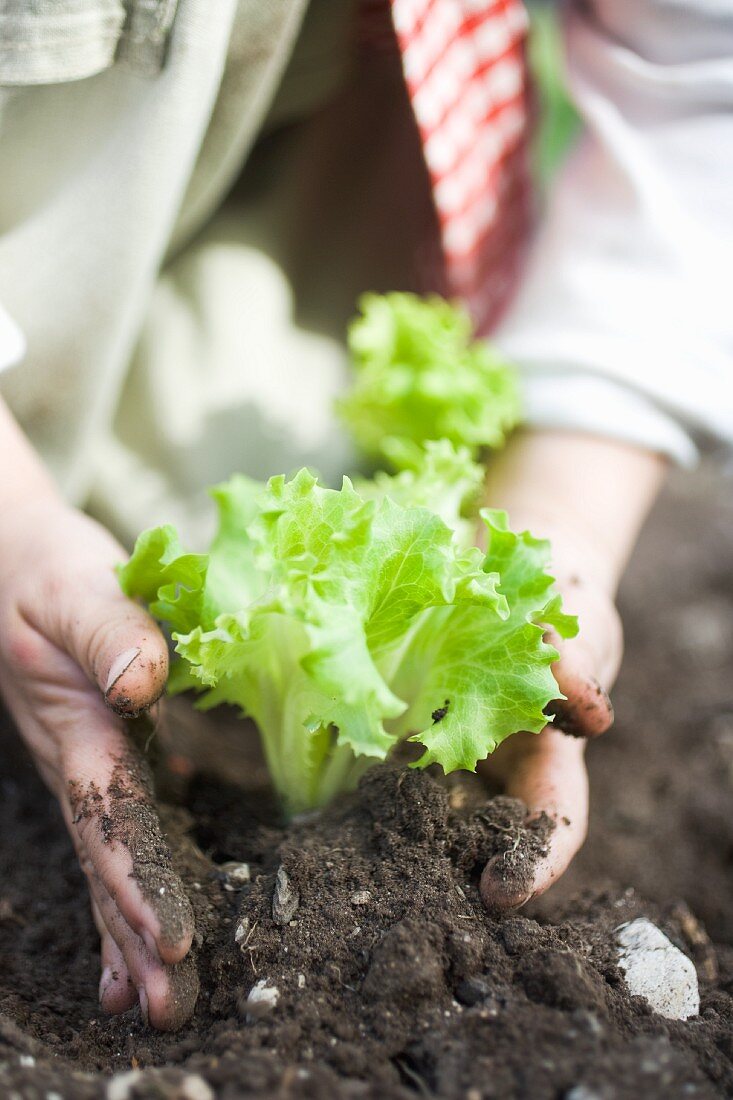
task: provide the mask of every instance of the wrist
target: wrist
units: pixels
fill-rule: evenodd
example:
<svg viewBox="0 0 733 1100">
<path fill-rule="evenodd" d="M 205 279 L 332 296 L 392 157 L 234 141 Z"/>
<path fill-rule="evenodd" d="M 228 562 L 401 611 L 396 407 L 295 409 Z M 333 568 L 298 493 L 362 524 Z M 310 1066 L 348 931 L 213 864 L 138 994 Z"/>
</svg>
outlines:
<svg viewBox="0 0 733 1100">
<path fill-rule="evenodd" d="M 507 510 L 513 529 L 528 529 L 535 535 L 552 541 L 554 567 L 561 582 L 575 572 L 613 596 L 641 525 L 664 479 L 667 463 L 656 454 L 597 437 L 560 431 L 524 431 L 514 434 L 506 449 L 489 462 L 487 477 L 487 503 Z"/>
<path fill-rule="evenodd" d="M 551 548 L 550 571 L 561 587 L 567 582 L 575 583 L 578 577 L 611 596 L 615 594 L 624 564 L 617 555 L 610 552 L 608 545 L 587 523 L 584 516 L 573 509 L 564 507 L 548 508 L 547 503 L 525 498 L 517 498 L 509 501 L 502 499 L 499 505 L 507 511 L 511 528 L 516 531 L 528 530 L 534 537 L 550 540 Z"/>
<path fill-rule="evenodd" d="M 30 501 L 62 503 L 62 498 L 49 473 L 5 405 L 0 398 L 0 468 L 4 475 L 0 480 L 0 509 L 6 517 L 9 509 L 16 510 Z"/>
</svg>

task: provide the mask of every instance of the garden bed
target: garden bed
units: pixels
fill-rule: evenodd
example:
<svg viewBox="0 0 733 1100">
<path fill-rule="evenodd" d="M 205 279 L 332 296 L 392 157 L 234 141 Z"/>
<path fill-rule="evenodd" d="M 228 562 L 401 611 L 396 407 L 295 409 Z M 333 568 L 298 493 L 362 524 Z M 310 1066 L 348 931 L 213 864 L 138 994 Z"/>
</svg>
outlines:
<svg viewBox="0 0 733 1100">
<path fill-rule="evenodd" d="M 195 910 L 201 992 L 194 1020 L 175 1035 L 158 1035 L 145 1027 L 137 1011 L 109 1020 L 97 1008 L 98 952 L 83 885 L 57 812 L 7 729 L 0 740 L 0 1096 L 28 1100 L 102 1097 L 115 1074 L 110 1099 L 240 1097 L 376 1098 L 392 1100 L 429 1096 L 475 1100 L 609 1100 L 733 1096 L 733 685 L 733 509 L 716 479 L 704 474 L 677 479 L 656 511 L 622 593 L 628 652 L 616 697 L 617 726 L 590 751 L 593 803 L 590 840 L 567 876 L 550 894 L 520 913 L 501 918 L 485 912 L 477 895 L 478 874 L 486 859 L 497 854 L 516 872 L 543 851 L 543 823 L 523 831 L 518 806 L 505 798 L 489 803 L 474 776 L 444 781 L 396 767 L 379 768 L 348 798 L 327 813 L 282 827 L 261 787 L 262 771 L 250 762 L 241 770 L 250 794 L 210 776 L 198 779 L 164 812 L 164 823 Z M 662 1020 L 629 994 L 615 961 L 613 929 L 639 914 L 651 917 L 696 962 L 702 997 L 701 1015 L 685 1023 Z M 277 991 L 277 1004 L 246 1001 L 257 982 Z M 231 861 L 249 864 L 249 883 L 224 868 Z"/>
</svg>

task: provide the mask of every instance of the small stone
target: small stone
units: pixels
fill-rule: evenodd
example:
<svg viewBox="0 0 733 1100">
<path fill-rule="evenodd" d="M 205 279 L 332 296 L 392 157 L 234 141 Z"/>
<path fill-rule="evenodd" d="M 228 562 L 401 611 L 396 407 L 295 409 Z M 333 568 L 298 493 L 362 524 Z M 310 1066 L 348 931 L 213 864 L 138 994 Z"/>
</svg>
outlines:
<svg viewBox="0 0 733 1100">
<path fill-rule="evenodd" d="M 251 873 L 249 864 L 242 862 L 232 861 L 228 861 L 221 865 L 220 869 L 226 876 L 228 881 L 227 884 L 237 888 L 250 882 L 251 878 Z"/>
<path fill-rule="evenodd" d="M 482 976 L 472 976 L 462 981 L 458 986 L 456 990 L 456 999 L 463 1005 L 470 1007 L 480 1003 L 487 999 L 490 994 L 490 988 L 488 983 Z"/>
<path fill-rule="evenodd" d="M 133 1090 L 138 1082 L 140 1082 L 143 1076 L 142 1071 L 138 1069 L 135 1069 L 114 1075 L 107 1084 L 106 1096 L 106 1100 L 129 1100 L 132 1096 Z"/>
<path fill-rule="evenodd" d="M 280 996 L 279 988 L 267 985 L 268 979 L 260 979 L 249 992 L 246 1002 L 247 1022 L 252 1023 L 263 1016 L 268 1014 L 277 1006 Z"/>
<path fill-rule="evenodd" d="M 196 1074 L 192 1074 L 184 1077 L 180 1082 L 177 1089 L 176 1100 L 214 1100 L 214 1094 L 212 1089 L 209 1085 L 203 1078 Z"/>
<path fill-rule="evenodd" d="M 279 926 L 284 926 L 290 923 L 298 909 L 300 900 L 298 892 L 292 885 L 285 869 L 281 864 L 277 872 L 272 904 L 272 911 L 273 919 Z"/>
<path fill-rule="evenodd" d="M 697 974 L 693 962 L 682 952 L 647 918 L 640 918 L 616 928 L 618 944 L 618 964 L 625 973 L 626 983 L 632 995 L 644 997 L 654 1011 L 668 1019 L 686 1019 L 699 1013 L 700 1003 Z"/>
<path fill-rule="evenodd" d="M 304 973 L 299 973 L 297 980 L 297 985 L 300 990 L 304 989 L 306 985 L 306 979 Z"/>
<path fill-rule="evenodd" d="M 368 890 L 361 890 L 353 893 L 350 900 L 352 905 L 361 906 L 368 904 L 371 899 L 371 892 Z"/>
<path fill-rule="evenodd" d="M 31 1055 L 20 1055 L 19 1060 L 19 1064 L 21 1067 L 28 1068 L 34 1067 L 36 1063 L 35 1057 Z"/>
<path fill-rule="evenodd" d="M 241 921 L 238 922 L 235 928 L 234 938 L 236 943 L 241 947 L 246 941 L 250 928 L 250 921 L 248 917 L 244 917 Z"/>
<path fill-rule="evenodd" d="M 563 1100 L 604 1100 L 603 1096 L 595 1090 L 582 1085 L 571 1087 L 563 1095 Z"/>
</svg>

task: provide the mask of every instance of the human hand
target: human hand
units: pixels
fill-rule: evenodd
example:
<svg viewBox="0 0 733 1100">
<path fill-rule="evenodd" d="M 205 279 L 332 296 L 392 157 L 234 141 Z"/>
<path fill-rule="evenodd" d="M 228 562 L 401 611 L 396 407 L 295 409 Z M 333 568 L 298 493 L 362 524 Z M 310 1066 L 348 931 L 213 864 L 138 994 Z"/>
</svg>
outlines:
<svg viewBox="0 0 733 1100">
<path fill-rule="evenodd" d="M 515 909 L 546 890 L 565 870 L 585 839 L 588 819 L 588 782 L 584 757 L 586 743 L 609 728 L 614 716 L 608 694 L 617 674 L 622 654 L 622 630 L 613 597 L 640 527 L 666 472 L 666 461 L 651 452 L 589 435 L 545 430 L 518 432 L 488 467 L 487 500 L 507 509 L 512 527 L 551 539 L 551 571 L 563 596 L 564 609 L 579 617 L 579 636 L 565 641 L 547 634 L 561 656 L 552 669 L 565 700 L 547 707 L 556 720 L 538 735 L 520 733 L 508 739 L 483 766 L 485 773 L 502 784 L 506 793 L 526 803 L 530 819 L 546 813 L 553 826 L 546 843 L 546 853 L 531 871 L 530 882 L 502 855 L 489 862 L 482 875 L 481 888 L 486 905 L 495 909 Z"/>
<path fill-rule="evenodd" d="M 146 766 L 127 738 L 122 718 L 150 707 L 162 693 L 167 678 L 168 658 L 165 640 L 145 612 L 121 594 L 112 569 L 125 555 L 113 538 L 94 522 L 65 505 L 51 488 L 44 487 L 26 500 L 22 494 L 4 506 L 0 535 L 0 690 L 43 778 L 57 799 L 88 883 L 94 919 L 101 938 L 102 973 L 99 999 L 106 1012 L 121 1013 L 139 1001 L 144 1015 L 155 1028 L 175 1029 L 191 1015 L 199 986 L 194 963 L 188 955 L 194 931 L 192 908 L 172 865 L 153 805 L 152 788 Z"/>
<path fill-rule="evenodd" d="M 546 853 L 533 868 L 529 883 L 523 866 L 515 867 L 500 854 L 485 867 L 481 881 L 482 897 L 489 908 L 499 910 L 517 908 L 547 890 L 565 871 L 586 837 L 589 805 L 585 752 L 587 740 L 603 734 L 613 722 L 613 710 L 608 694 L 614 682 L 622 656 L 622 626 L 611 596 L 593 576 L 584 575 L 582 563 L 556 560 L 555 567 L 565 610 L 578 616 L 580 632 L 576 638 L 564 640 L 549 632 L 547 638 L 557 649 L 561 657 L 552 669 L 565 700 L 549 705 L 555 720 L 538 735 L 525 733 L 511 737 L 481 766 L 485 774 L 501 784 L 506 794 L 519 799 L 528 807 L 530 819 L 545 813 L 553 826 L 547 840 Z"/>
</svg>

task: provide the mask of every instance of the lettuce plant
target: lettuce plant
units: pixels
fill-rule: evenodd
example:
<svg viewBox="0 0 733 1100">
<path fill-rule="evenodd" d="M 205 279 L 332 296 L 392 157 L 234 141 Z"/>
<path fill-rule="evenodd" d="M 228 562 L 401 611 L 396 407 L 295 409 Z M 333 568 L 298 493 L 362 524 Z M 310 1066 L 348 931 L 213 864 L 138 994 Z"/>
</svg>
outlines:
<svg viewBox="0 0 733 1100">
<path fill-rule="evenodd" d="M 348 340 L 355 371 L 355 384 L 339 404 L 340 413 L 360 448 L 372 458 L 385 459 L 394 465 L 401 452 L 394 452 L 392 442 L 395 438 L 423 445 L 426 441 L 446 439 L 457 446 L 468 446 L 475 457 L 479 449 L 501 447 L 506 435 L 518 422 L 520 411 L 519 385 L 514 371 L 485 340 L 473 341 L 471 318 L 462 307 L 437 297 L 424 299 L 410 293 L 393 293 L 385 295 L 367 294 L 360 299 L 361 314 L 350 324 Z"/>
<path fill-rule="evenodd" d="M 468 450 L 444 441 L 427 445 L 423 459 L 396 475 L 354 484 L 345 477 L 340 489 L 323 488 L 309 471 L 272 478 L 265 486 L 239 475 L 212 491 L 219 513 L 219 527 L 207 554 L 188 554 L 169 525 L 142 533 L 129 562 L 118 570 L 124 592 L 147 602 L 153 615 L 170 627 L 178 656 L 172 677 L 173 691 L 193 687 L 201 693 L 199 707 L 233 703 L 257 723 L 274 784 L 290 813 L 322 805 L 353 782 L 371 761 L 385 758 L 396 743 L 406 737 L 424 747 L 417 766 L 437 763 L 446 771 L 470 769 L 516 730 L 539 731 L 547 720 L 542 710 L 559 694 L 550 667 L 558 654 L 542 637 L 548 625 L 565 638 L 575 632 L 575 621 L 564 614 L 547 570 L 548 543 L 510 530 L 504 512 L 480 511 L 486 553 L 473 546 L 476 528 L 465 515 L 482 477 Z"/>
</svg>

